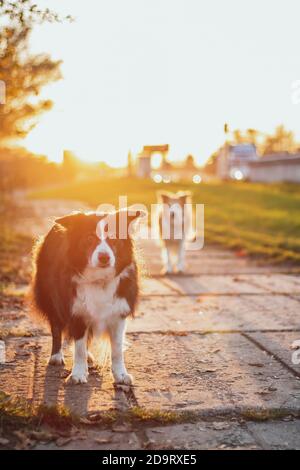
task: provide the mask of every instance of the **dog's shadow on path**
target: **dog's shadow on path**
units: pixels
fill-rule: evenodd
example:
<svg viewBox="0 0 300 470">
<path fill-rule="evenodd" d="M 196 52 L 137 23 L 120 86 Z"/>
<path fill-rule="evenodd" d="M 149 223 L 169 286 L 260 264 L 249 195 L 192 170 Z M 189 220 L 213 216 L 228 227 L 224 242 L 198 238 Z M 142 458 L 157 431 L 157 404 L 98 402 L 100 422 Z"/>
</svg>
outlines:
<svg viewBox="0 0 300 470">
<path fill-rule="evenodd" d="M 94 413 L 100 412 L 104 409 L 114 409 L 118 411 L 125 411 L 137 404 L 133 389 L 127 386 L 113 386 L 113 383 L 107 387 L 103 387 L 103 373 L 94 367 L 89 370 L 90 374 L 87 383 L 77 385 L 67 382 L 67 378 L 70 372 L 63 366 L 56 366 L 48 365 L 46 368 L 43 395 L 43 403 L 48 406 L 62 406 L 78 416 L 85 416 Z"/>
<path fill-rule="evenodd" d="M 69 373 L 64 366 L 59 366 L 47 365 L 45 376 L 44 384 L 43 403 L 48 406 L 57 406 L 62 405 L 72 412 L 79 415 L 84 415 L 88 413 L 89 403 L 95 385 L 93 377 L 89 377 L 89 380 L 87 384 L 83 384 L 77 385 L 67 382 L 67 378 Z M 97 379 L 97 387 L 101 392 L 102 379 L 100 375 Z"/>
</svg>

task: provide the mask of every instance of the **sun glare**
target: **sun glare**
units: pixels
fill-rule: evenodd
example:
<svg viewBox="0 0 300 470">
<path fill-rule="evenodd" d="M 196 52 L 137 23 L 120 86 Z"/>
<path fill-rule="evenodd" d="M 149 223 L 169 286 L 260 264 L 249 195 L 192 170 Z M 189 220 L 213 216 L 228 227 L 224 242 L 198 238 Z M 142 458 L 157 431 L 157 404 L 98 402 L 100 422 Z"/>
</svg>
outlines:
<svg viewBox="0 0 300 470">
<path fill-rule="evenodd" d="M 280 120 L 292 129 L 298 129 L 299 109 L 290 102 L 290 85 L 299 75 L 297 41 L 291 41 L 290 32 L 297 29 L 291 26 L 281 36 L 276 33 L 282 26 L 281 13 L 274 8 L 270 35 L 274 42 L 266 40 L 264 24 L 258 19 L 255 7 L 247 12 L 247 24 L 237 22 L 232 14 L 233 4 L 236 15 L 242 14 L 241 7 L 232 0 L 218 3 L 219 15 L 215 15 L 215 1 L 205 5 L 205 11 L 198 0 L 185 1 L 173 0 L 146 2 L 141 0 L 119 1 L 117 15 L 114 2 L 93 2 L 93 12 L 85 8 L 80 0 L 65 3 L 53 0 L 53 7 L 65 14 L 70 12 L 76 19 L 73 23 L 44 25 L 35 28 L 32 34 L 31 47 L 33 52 L 49 52 L 54 59 L 63 59 L 63 80 L 54 84 L 46 95 L 55 102 L 55 106 L 28 137 L 25 142 L 31 150 L 48 155 L 51 160 L 59 161 L 65 148 L 70 148 L 84 160 L 103 161 L 115 166 L 125 165 L 128 151 L 136 147 L 136 155 L 147 144 L 168 143 L 170 147 L 169 159 L 182 159 L 190 152 L 201 165 L 224 141 L 223 124 L 228 121 L 232 128 L 248 128 L 254 126 L 266 132 L 271 132 Z M 281 55 L 281 67 L 274 70 L 273 51 L 290 51 Z M 258 1 L 254 0 L 263 18 L 268 14 L 268 8 Z M 274 110 L 277 102 L 280 106 L 280 116 Z M 249 27 L 256 23 L 255 36 Z M 295 15 L 288 20 L 294 22 Z M 237 57 L 239 66 L 234 65 Z"/>
</svg>

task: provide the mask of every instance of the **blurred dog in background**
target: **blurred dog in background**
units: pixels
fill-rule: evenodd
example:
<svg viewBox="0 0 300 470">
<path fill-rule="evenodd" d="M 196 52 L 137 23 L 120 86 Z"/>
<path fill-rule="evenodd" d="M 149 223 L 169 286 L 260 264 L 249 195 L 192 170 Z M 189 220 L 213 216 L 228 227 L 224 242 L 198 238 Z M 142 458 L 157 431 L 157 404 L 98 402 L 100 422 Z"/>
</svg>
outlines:
<svg viewBox="0 0 300 470">
<path fill-rule="evenodd" d="M 180 191 L 176 193 L 166 192 L 159 192 L 158 195 L 159 210 L 158 219 L 162 249 L 162 258 L 164 266 L 163 273 L 170 273 L 174 272 L 181 273 L 185 272 L 185 254 L 186 242 L 194 237 L 192 219 L 191 192 Z"/>
</svg>

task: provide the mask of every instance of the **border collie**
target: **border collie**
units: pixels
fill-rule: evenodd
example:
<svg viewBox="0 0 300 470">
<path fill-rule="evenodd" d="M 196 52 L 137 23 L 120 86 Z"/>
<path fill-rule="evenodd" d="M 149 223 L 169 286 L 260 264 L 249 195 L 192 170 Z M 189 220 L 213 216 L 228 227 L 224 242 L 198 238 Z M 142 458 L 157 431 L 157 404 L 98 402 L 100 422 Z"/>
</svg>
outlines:
<svg viewBox="0 0 300 470">
<path fill-rule="evenodd" d="M 185 271 L 185 245 L 187 240 L 191 239 L 192 235 L 192 214 L 190 201 L 191 197 L 191 193 L 182 191 L 177 193 L 163 192 L 158 192 L 159 212 L 159 226 L 162 249 L 162 260 L 164 265 L 163 272 L 168 274 L 173 272 L 182 273 Z"/>
<path fill-rule="evenodd" d="M 35 256 L 35 273 L 33 283 L 33 294 L 36 308 L 49 322 L 52 335 L 52 351 L 49 363 L 55 365 L 64 365 L 62 349 L 62 334 L 75 341 L 73 366 L 69 380 L 74 383 L 86 383 L 88 376 L 88 360 L 93 358 L 87 349 L 89 339 L 94 335 L 108 334 L 111 345 L 111 365 L 115 383 L 132 385 L 132 377 L 128 374 L 124 363 L 123 344 L 127 316 L 134 315 L 138 294 L 138 275 L 133 242 L 131 236 L 134 220 L 143 215 L 142 211 L 132 212 L 128 209 L 113 213 L 75 213 L 56 219 L 55 223 L 43 240 L 38 244 Z M 120 227 L 123 232 L 120 237 Z"/>
</svg>

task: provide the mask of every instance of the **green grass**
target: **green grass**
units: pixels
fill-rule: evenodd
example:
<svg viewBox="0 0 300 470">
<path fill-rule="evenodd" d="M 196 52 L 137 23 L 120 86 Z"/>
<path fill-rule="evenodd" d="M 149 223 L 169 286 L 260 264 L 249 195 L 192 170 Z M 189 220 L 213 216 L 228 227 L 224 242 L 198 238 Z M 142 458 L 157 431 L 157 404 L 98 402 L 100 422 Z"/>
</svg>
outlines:
<svg viewBox="0 0 300 470">
<path fill-rule="evenodd" d="M 249 254 L 264 257 L 275 262 L 287 261 L 300 263 L 300 185 L 286 184 L 257 184 L 241 182 L 220 182 L 198 185 L 194 185 L 190 183 L 174 184 L 156 184 L 150 180 L 142 180 L 122 178 L 118 179 L 103 179 L 69 184 L 59 188 L 39 191 L 31 195 L 35 198 L 50 198 L 73 199 L 87 203 L 95 209 L 99 203 L 109 203 L 118 205 L 118 195 L 128 195 L 128 204 L 143 203 L 148 207 L 156 201 L 156 190 L 163 190 L 175 191 L 182 189 L 192 190 L 194 203 L 200 203 L 205 204 L 205 243 L 213 242 L 237 250 L 242 250 Z"/>
<path fill-rule="evenodd" d="M 44 405 L 34 408 L 31 403 L 24 399 L 20 398 L 13 398 L 0 390 L 0 437 L 8 439 L 8 443 L 3 446 L 6 448 L 13 448 L 20 443 L 19 440 L 24 441 L 26 437 L 36 440 L 40 439 L 44 441 L 53 440 L 53 437 L 59 437 L 56 435 L 48 432 L 45 436 L 45 430 L 50 430 L 61 432 L 68 433 L 74 425 L 79 424 L 79 418 L 72 415 L 68 409 L 62 406 L 54 406 L 50 407 Z"/>
<path fill-rule="evenodd" d="M 195 417 L 192 412 L 177 412 L 154 409 L 147 409 L 136 407 L 125 411 L 109 410 L 92 414 L 86 417 L 80 417 L 73 413 L 67 408 L 63 406 L 50 406 L 42 405 L 35 407 L 25 399 L 17 398 L 13 398 L 0 390 L 0 437 L 6 438 L 9 442 L 3 446 L 9 449 L 21 444 L 27 437 L 34 441 L 50 441 L 55 440 L 62 435 L 66 437 L 72 435 L 72 430 L 82 428 L 95 427 L 102 429 L 113 429 L 117 430 L 117 427 L 127 425 L 136 427 L 158 425 L 167 425 L 193 421 Z"/>
</svg>

